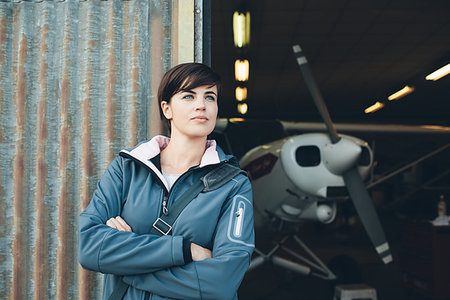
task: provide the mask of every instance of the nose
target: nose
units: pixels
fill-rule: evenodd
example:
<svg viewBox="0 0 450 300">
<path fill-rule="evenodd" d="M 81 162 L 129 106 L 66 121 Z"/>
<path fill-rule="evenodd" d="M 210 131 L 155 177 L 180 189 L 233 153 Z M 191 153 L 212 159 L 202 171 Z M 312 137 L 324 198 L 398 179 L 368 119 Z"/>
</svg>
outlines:
<svg viewBox="0 0 450 300">
<path fill-rule="evenodd" d="M 207 100 L 205 100 L 200 97 L 199 96 L 196 102 L 196 110 L 205 110 L 206 108 L 205 101 Z"/>
</svg>

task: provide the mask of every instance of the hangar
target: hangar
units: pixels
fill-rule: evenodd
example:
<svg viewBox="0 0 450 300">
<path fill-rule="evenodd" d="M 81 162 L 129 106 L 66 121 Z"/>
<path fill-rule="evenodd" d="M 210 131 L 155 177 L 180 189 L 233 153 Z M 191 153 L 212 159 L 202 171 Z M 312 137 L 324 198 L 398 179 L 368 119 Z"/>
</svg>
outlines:
<svg viewBox="0 0 450 300">
<path fill-rule="evenodd" d="M 350 255 L 360 266 L 359 280 L 376 288 L 379 299 L 448 299 L 450 295 L 444 286 L 449 277 L 450 261 L 445 253 L 449 248 L 449 227 L 433 227 L 426 223 L 435 218 L 440 197 L 448 198 L 450 184 L 448 144 L 450 140 L 448 130 L 450 124 L 448 94 L 450 90 L 450 76 L 444 77 L 437 81 L 425 80 L 427 75 L 450 62 L 450 44 L 449 3 L 416 1 L 229 1 L 211 2 L 211 66 L 223 76 L 224 89 L 220 115 L 224 118 L 241 118 L 254 121 L 258 125 L 244 125 L 244 120 L 229 127 L 230 135 L 239 137 L 231 140 L 231 147 L 239 156 L 254 146 L 268 143 L 282 134 L 270 120 L 292 121 L 298 125 L 286 135 L 326 130 L 318 111 L 292 50 L 293 45 L 300 44 L 337 129 L 366 140 L 373 149 L 375 165 L 367 182 L 368 186 L 381 177 L 392 174 L 388 180 L 370 187 L 369 192 L 374 201 L 393 253 L 394 262 L 386 266 L 379 260 L 358 219 L 353 225 L 341 227 L 344 219 L 339 214 L 349 214 L 352 223 L 356 214 L 346 203 L 338 211 L 338 216 L 332 224 L 322 226 L 304 222 L 297 231 L 328 261 L 338 254 Z M 324 281 L 288 271 L 272 262 L 246 275 L 239 294 L 244 299 L 331 299 L 333 292 Z M 250 15 L 250 41 L 248 46 L 238 48 L 233 41 L 233 16 L 235 12 Z M 256 236 L 266 255 L 280 240 L 267 226 Z M 249 60 L 249 79 L 244 82 L 235 79 L 235 60 Z M 389 96 L 407 86 L 415 90 L 398 100 L 389 100 Z M 444 130 L 439 134 L 420 132 L 421 125 L 441 126 Z M 247 94 L 244 100 L 236 100 L 235 88 L 245 87 Z M 378 102 L 382 104 L 382 108 L 372 113 L 365 113 L 365 109 Z M 246 114 L 239 113 L 238 106 L 242 103 L 248 104 Z M 350 262 L 342 268 L 354 270 Z"/>
</svg>

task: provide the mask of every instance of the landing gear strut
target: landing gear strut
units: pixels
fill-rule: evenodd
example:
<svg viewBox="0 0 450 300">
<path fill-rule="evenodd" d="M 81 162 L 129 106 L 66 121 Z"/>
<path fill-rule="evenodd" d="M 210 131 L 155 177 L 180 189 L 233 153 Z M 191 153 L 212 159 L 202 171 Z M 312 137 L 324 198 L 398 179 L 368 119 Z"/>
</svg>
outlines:
<svg viewBox="0 0 450 300">
<path fill-rule="evenodd" d="M 293 271 L 302 275 L 310 275 L 329 280 L 335 280 L 336 278 L 335 274 L 308 248 L 298 236 L 294 234 L 291 234 L 284 237 L 281 241 L 276 244 L 274 248 L 266 254 L 255 248 L 255 252 L 258 256 L 251 261 L 248 271 L 250 271 L 254 269 L 270 260 L 273 264 L 289 270 Z M 292 238 L 307 254 L 309 258 L 299 254 L 286 246 L 286 242 Z M 296 262 L 276 255 L 276 253 L 279 249 L 283 250 L 301 262 Z"/>
</svg>

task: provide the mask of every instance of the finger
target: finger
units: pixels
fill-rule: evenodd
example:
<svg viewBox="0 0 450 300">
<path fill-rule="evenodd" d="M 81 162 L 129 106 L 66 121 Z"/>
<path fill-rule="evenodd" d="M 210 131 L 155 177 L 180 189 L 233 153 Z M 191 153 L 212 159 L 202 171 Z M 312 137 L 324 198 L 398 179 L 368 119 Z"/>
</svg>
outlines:
<svg viewBox="0 0 450 300">
<path fill-rule="evenodd" d="M 112 228 L 117 229 L 113 221 L 114 218 L 109 219 L 106 223 L 106 225 Z"/>
<path fill-rule="evenodd" d="M 191 243 L 191 254 L 193 261 L 197 261 L 201 259 L 198 256 L 198 245 L 194 244 L 196 243 Z"/>
<path fill-rule="evenodd" d="M 120 223 L 114 218 L 110 219 L 111 223 L 113 223 L 114 225 L 113 229 L 114 228 L 120 231 L 123 231 L 123 229 Z"/>
<path fill-rule="evenodd" d="M 207 257 L 210 258 L 212 258 L 212 251 L 208 249 L 205 248 Z"/>
<path fill-rule="evenodd" d="M 130 226 L 119 216 L 115 218 L 117 219 L 116 220 L 121 224 L 122 228 L 124 228 L 125 231 L 132 232 L 132 230 Z"/>
<path fill-rule="evenodd" d="M 194 243 L 191 243 L 191 252 L 193 261 L 200 261 L 212 257 L 212 252 L 208 249 Z"/>
<path fill-rule="evenodd" d="M 208 258 L 212 258 L 212 253 L 209 249 L 205 248 L 201 249 L 203 250 L 203 255 L 205 259 Z"/>
<path fill-rule="evenodd" d="M 119 230 L 122 231 L 127 231 L 126 224 L 126 222 L 124 227 L 124 221 L 122 222 L 120 221 L 120 217 L 116 217 L 115 220 L 115 221 L 117 225 Z"/>
<path fill-rule="evenodd" d="M 117 226 L 119 231 L 127 231 L 127 229 L 119 220 L 117 216 L 114 221 L 115 221 L 116 226 Z"/>
</svg>

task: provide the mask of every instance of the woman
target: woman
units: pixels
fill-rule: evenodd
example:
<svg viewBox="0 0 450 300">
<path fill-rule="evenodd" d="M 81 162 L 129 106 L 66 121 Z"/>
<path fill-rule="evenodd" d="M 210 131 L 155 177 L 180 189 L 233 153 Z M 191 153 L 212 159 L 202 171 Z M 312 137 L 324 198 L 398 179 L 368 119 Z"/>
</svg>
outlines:
<svg viewBox="0 0 450 300">
<path fill-rule="evenodd" d="M 201 193 L 186 206 L 173 225 L 170 235 L 161 236 L 149 233 L 155 220 L 170 208 L 180 195 L 200 179 L 205 172 L 225 162 L 235 161 L 234 157 L 224 154 L 215 141 L 206 139 L 214 128 L 218 111 L 218 97 L 220 93 L 220 77 L 207 66 L 195 63 L 177 65 L 164 75 L 158 91 L 161 117 L 169 123 L 170 137 L 157 136 L 130 149 L 121 151 L 119 156 L 111 163 L 102 177 L 89 205 L 79 218 L 79 261 L 84 268 L 105 274 L 103 293 L 103 299 L 108 299 L 121 280 L 129 285 L 123 299 L 236 299 L 239 285 L 249 264 L 254 245 L 252 199 L 250 182 L 245 175 L 238 175 L 214 191 Z"/>
</svg>

